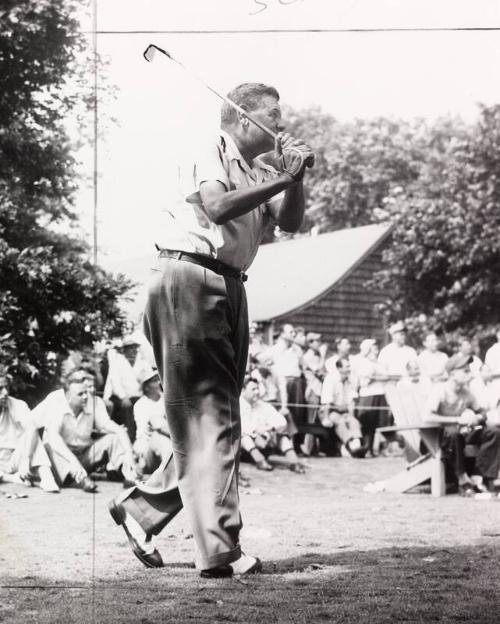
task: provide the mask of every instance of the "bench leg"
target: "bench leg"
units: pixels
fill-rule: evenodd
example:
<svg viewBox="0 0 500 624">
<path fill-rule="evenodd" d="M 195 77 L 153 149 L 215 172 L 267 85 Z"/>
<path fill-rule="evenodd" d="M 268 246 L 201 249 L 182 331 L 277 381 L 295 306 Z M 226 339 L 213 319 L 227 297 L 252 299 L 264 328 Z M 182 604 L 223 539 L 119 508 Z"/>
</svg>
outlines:
<svg viewBox="0 0 500 624">
<path fill-rule="evenodd" d="M 440 455 L 436 456 L 438 457 L 434 457 L 429 460 L 432 464 L 431 473 L 431 492 L 432 496 L 436 497 L 440 497 L 446 495 L 445 471 L 445 467 Z"/>
</svg>

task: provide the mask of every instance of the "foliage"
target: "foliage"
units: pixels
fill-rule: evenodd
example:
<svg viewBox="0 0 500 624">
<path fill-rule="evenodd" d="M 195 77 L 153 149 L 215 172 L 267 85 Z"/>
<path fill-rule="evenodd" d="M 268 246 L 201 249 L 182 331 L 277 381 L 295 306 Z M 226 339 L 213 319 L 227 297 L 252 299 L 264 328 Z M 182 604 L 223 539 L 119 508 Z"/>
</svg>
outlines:
<svg viewBox="0 0 500 624">
<path fill-rule="evenodd" d="M 307 175 L 307 208 L 302 233 L 323 232 L 381 221 L 391 221 L 394 225 L 392 243 L 385 256 L 385 269 L 377 277 L 375 284 L 391 292 L 390 298 L 379 310 L 390 320 L 405 317 L 416 340 L 429 329 L 442 333 L 449 342 L 461 333 L 475 334 L 481 341 L 491 335 L 493 325 L 500 321 L 500 313 L 497 302 L 500 294 L 500 240 L 498 236 L 500 221 L 500 106 L 481 106 L 477 123 L 468 125 L 458 118 L 439 119 L 431 123 L 420 120 L 405 121 L 380 118 L 342 123 L 319 109 L 287 112 L 288 129 L 292 134 L 305 138 L 317 153 L 316 166 Z"/>
<path fill-rule="evenodd" d="M 86 38 L 80 33 L 76 12 L 81 7 L 80 3 L 67 0 L 4 0 L 0 12 L 2 27 L 0 34 L 0 235 L 0 281 L 2 285 L 2 297 L 0 301 L 0 361 L 11 368 L 19 385 L 27 384 L 34 396 L 53 379 L 55 358 L 73 348 L 88 345 L 107 334 L 119 333 L 124 322 L 118 303 L 131 285 L 121 276 L 113 277 L 89 262 L 89 250 L 78 231 L 72 199 L 78 183 L 74 154 L 76 146 L 68 130 L 70 120 L 83 124 L 93 103 L 89 70 L 91 66 Z"/>
<path fill-rule="evenodd" d="M 485 339 L 500 320 L 498 304 L 500 293 L 500 240 L 498 236 L 500 222 L 500 106 L 481 107 L 479 122 L 469 127 L 447 121 L 433 127 L 426 153 L 426 160 L 418 179 L 403 189 L 397 189 L 386 203 L 387 215 L 394 223 L 393 242 L 385 257 L 386 268 L 378 277 L 378 283 L 391 289 L 392 295 L 385 308 L 391 318 L 406 317 L 416 333 L 430 328 L 438 332 L 475 334 L 479 339 Z"/>
</svg>

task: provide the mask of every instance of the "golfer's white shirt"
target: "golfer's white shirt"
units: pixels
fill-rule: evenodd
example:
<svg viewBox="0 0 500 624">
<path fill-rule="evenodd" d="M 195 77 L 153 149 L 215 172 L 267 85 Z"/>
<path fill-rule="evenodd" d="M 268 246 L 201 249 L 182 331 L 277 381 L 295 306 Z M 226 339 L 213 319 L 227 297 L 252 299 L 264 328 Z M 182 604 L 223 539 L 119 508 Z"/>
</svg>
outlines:
<svg viewBox="0 0 500 624">
<path fill-rule="evenodd" d="M 269 206 L 276 202 L 280 203 L 283 197 L 281 193 L 247 213 L 231 220 L 225 224 L 217 225 L 210 221 L 202 204 L 199 191 L 200 185 L 206 181 L 220 181 L 228 191 L 255 186 L 276 177 L 279 172 L 256 157 L 250 168 L 243 158 L 230 135 L 220 130 L 218 136 L 205 145 L 200 144 L 197 155 L 185 169 L 179 167 L 177 199 L 172 204 L 164 206 L 163 225 L 155 240 L 156 244 L 159 248 L 199 253 L 219 260 L 239 270 L 245 271 L 251 264 L 255 256 L 270 218 Z"/>
</svg>

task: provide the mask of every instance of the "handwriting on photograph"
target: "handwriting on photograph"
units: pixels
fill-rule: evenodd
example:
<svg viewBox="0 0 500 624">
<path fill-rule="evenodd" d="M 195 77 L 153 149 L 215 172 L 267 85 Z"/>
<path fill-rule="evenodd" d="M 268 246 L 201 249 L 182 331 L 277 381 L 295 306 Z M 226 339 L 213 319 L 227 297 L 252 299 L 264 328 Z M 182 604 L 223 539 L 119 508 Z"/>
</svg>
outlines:
<svg viewBox="0 0 500 624">
<path fill-rule="evenodd" d="M 277 4 L 282 6 L 286 6 L 298 3 L 303 0 L 253 0 L 255 10 L 250 12 L 250 15 L 256 15 L 266 10 L 269 6 L 273 4 Z"/>
</svg>

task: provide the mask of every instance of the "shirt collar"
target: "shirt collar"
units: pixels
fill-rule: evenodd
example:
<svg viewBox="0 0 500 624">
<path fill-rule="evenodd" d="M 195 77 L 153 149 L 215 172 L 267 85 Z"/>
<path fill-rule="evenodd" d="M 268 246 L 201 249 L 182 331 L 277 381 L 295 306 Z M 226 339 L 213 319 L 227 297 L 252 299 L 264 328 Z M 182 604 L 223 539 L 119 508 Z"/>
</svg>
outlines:
<svg viewBox="0 0 500 624">
<path fill-rule="evenodd" d="M 237 160 L 246 173 L 250 173 L 257 168 L 275 173 L 277 169 L 265 163 L 258 156 L 253 160 L 251 168 L 241 154 L 234 140 L 231 135 L 220 129 L 221 145 L 223 150 L 229 160 Z"/>
</svg>

